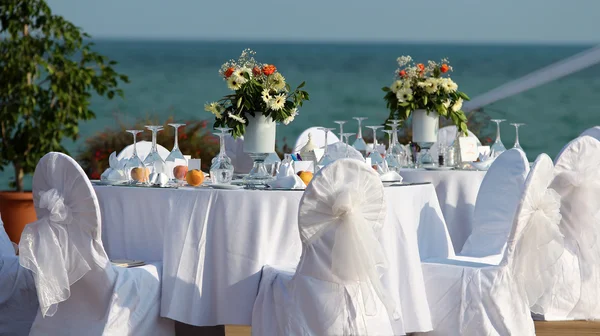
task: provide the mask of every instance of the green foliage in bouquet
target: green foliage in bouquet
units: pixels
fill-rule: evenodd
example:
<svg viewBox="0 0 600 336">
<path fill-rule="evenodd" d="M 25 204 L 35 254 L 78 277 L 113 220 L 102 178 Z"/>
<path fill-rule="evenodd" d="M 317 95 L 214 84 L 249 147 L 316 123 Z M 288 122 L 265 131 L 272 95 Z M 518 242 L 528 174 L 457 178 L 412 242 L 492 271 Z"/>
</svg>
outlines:
<svg viewBox="0 0 600 336">
<path fill-rule="evenodd" d="M 41 157 L 51 151 L 67 152 L 60 142 L 65 138 L 77 139 L 79 121 L 96 117 L 90 107 L 90 101 L 93 93 L 111 99 L 116 95 L 122 95 L 118 82 L 128 82 L 128 78 L 116 72 L 113 67 L 116 63 L 92 50 L 93 43 L 88 40 L 90 36 L 62 17 L 53 14 L 44 0 L 27 0 L 13 1 L 0 1 L 0 170 L 12 163 L 16 179 L 13 185 L 19 191 L 23 191 L 23 179 L 25 174 L 32 173 Z"/>
<path fill-rule="evenodd" d="M 309 99 L 309 94 L 302 89 L 306 83 L 302 83 L 292 92 L 290 86 L 274 65 L 258 63 L 253 57 L 255 53 L 249 49 L 245 49 L 238 60 L 231 60 L 223 64 L 219 72 L 227 84 L 228 88 L 234 92 L 217 101 L 205 105 L 205 110 L 215 115 L 214 127 L 230 127 L 232 135 L 237 138 L 245 133 L 245 128 L 249 121 L 248 115 L 255 117 L 255 113 L 261 113 L 272 118 L 275 122 L 279 122 L 286 125 L 293 121 L 304 101 Z"/>
<path fill-rule="evenodd" d="M 448 61 L 444 59 L 439 63 L 429 60 L 426 66 L 422 63 L 414 64 L 410 56 L 403 56 L 398 58 L 399 68 L 396 72 L 396 79 L 391 86 L 382 88 L 385 93 L 384 99 L 390 112 L 387 120 L 396 119 L 407 120 L 412 112 L 421 108 L 428 112 L 436 112 L 441 116 L 448 119 L 462 131 L 467 133 L 467 118 L 462 109 L 463 100 L 470 100 L 465 93 L 458 91 L 458 85 L 448 77 L 444 77 L 448 72 L 452 71 L 452 67 L 448 65 Z"/>
</svg>

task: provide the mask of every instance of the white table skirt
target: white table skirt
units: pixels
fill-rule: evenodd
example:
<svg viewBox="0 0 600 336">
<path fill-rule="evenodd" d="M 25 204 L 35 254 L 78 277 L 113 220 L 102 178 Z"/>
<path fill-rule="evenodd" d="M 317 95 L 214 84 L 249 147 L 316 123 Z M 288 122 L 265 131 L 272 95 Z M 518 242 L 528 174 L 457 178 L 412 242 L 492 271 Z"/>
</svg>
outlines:
<svg viewBox="0 0 600 336">
<path fill-rule="evenodd" d="M 287 267 L 295 267 L 300 258 L 301 246 L 297 224 L 298 207 L 302 191 L 265 191 L 193 189 L 166 189 L 111 187 L 96 187 L 102 211 L 103 229 L 103 240 L 108 254 L 111 258 L 148 260 L 163 259 L 161 315 L 185 323 L 200 326 L 227 324 L 250 325 L 253 304 L 257 294 L 261 268 L 266 264 Z M 401 308 L 408 331 L 426 331 L 432 328 L 419 258 L 445 257 L 451 253 L 451 244 L 433 186 L 429 185 L 387 187 L 388 217 L 379 237 L 392 267 L 383 281 Z"/>
<path fill-rule="evenodd" d="M 486 173 L 485 171 L 466 171 L 462 170 L 440 171 L 430 171 L 422 169 L 403 169 L 400 173 L 404 181 L 412 183 L 419 182 L 431 182 L 435 187 L 441 209 L 445 219 L 453 244 L 456 253 L 460 252 L 464 244 L 471 233 L 473 225 L 473 216 L 477 195 L 482 181 Z"/>
</svg>

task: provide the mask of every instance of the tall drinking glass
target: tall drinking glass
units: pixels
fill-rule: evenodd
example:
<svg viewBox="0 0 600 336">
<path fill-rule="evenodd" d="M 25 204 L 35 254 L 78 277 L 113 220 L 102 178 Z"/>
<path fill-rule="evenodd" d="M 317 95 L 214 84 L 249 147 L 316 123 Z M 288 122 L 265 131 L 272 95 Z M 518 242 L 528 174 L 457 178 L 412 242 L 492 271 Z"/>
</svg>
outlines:
<svg viewBox="0 0 600 336">
<path fill-rule="evenodd" d="M 357 133 L 343 133 L 341 134 L 342 138 L 341 137 L 342 141 L 344 141 L 343 139 L 345 138 L 346 151 L 345 156 L 347 159 L 349 156 L 349 138 Z"/>
<path fill-rule="evenodd" d="M 392 152 L 393 144 L 394 146 L 393 139 L 393 134 L 396 130 L 384 130 L 383 132 L 387 134 L 388 134 L 388 148 L 386 152 L 385 159 L 387 163 L 389 169 L 396 171 L 398 171 L 400 167 L 400 164 L 395 156 Z"/>
<path fill-rule="evenodd" d="M 146 183 L 148 179 L 149 174 L 142 161 L 139 157 L 137 151 L 137 139 L 136 141 L 137 134 L 143 132 L 142 130 L 126 130 L 133 135 L 133 153 L 127 161 L 125 165 L 126 170 L 128 174 L 129 182 L 131 184 L 142 183 Z M 135 172 L 132 171 L 137 168 Z"/>
<path fill-rule="evenodd" d="M 516 135 L 515 138 L 515 143 L 513 147 L 513 148 L 517 148 L 522 150 L 524 149 L 520 146 L 519 137 L 519 127 L 526 125 L 523 123 L 511 123 L 515 128 Z"/>
<path fill-rule="evenodd" d="M 371 162 L 372 166 L 378 165 L 380 168 L 383 163 L 383 159 L 380 152 L 377 149 L 378 145 L 377 140 L 377 135 L 376 133 L 378 129 L 384 127 L 382 126 L 367 126 L 367 128 L 369 128 L 373 130 L 373 148 L 370 153 L 368 157 L 371 158 Z"/>
<path fill-rule="evenodd" d="M 340 133 L 340 140 L 343 144 L 344 143 L 343 136 L 344 138 L 343 125 L 348 121 L 333 121 L 339 125 Z"/>
<path fill-rule="evenodd" d="M 353 144 L 353 147 L 357 150 L 365 157 L 367 156 L 367 147 L 366 143 L 362 137 L 362 121 L 368 119 L 365 117 L 353 117 L 353 119 L 357 120 L 358 124 L 358 129 L 356 139 Z"/>
<path fill-rule="evenodd" d="M 324 153 L 323 155 L 317 164 L 318 168 L 321 168 L 333 162 L 333 158 L 329 155 L 328 150 L 328 133 L 333 130 L 336 130 L 333 128 L 329 128 L 322 127 L 318 128 L 325 132 L 325 142 Z"/>
<path fill-rule="evenodd" d="M 183 126 L 185 126 L 185 124 L 177 123 L 169 123 L 168 125 L 174 128 L 174 145 L 172 150 L 169 155 L 166 159 L 165 161 L 168 162 L 173 162 L 177 159 L 185 160 L 184 156 L 180 150 L 178 144 L 178 129 Z"/>
<path fill-rule="evenodd" d="M 210 170 L 210 176 L 212 183 L 217 184 L 230 184 L 232 180 L 233 176 L 234 168 L 229 158 L 226 154 L 225 143 L 224 139 L 228 134 L 223 131 L 219 133 L 213 133 L 220 138 L 220 150 L 218 155 L 213 159 Z"/>
<path fill-rule="evenodd" d="M 496 139 L 494 143 L 491 147 L 491 153 L 490 155 L 493 159 L 503 153 L 506 149 L 501 140 L 500 129 L 500 123 L 506 120 L 504 119 L 492 119 L 491 121 L 496 123 L 497 127 L 497 132 Z"/>
<path fill-rule="evenodd" d="M 157 133 L 163 129 L 163 126 L 154 126 L 150 125 L 145 127 L 152 132 L 152 147 L 150 152 L 144 161 L 144 165 L 149 168 L 150 168 L 151 172 L 156 173 L 164 173 L 165 167 L 165 162 L 161 157 L 158 152 L 157 145 Z"/>
</svg>

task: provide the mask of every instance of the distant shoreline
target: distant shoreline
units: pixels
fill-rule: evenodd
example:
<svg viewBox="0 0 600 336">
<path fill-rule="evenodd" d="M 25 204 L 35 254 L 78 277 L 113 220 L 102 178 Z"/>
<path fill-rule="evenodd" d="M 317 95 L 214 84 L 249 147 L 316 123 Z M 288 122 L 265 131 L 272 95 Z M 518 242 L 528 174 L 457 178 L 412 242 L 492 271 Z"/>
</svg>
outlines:
<svg viewBox="0 0 600 336">
<path fill-rule="evenodd" d="M 193 38 L 177 37 L 94 37 L 90 40 L 104 42 L 148 42 L 171 43 L 199 43 L 222 44 L 238 43 L 272 45 L 321 45 L 325 44 L 332 45 L 369 45 L 392 46 L 404 45 L 433 46 L 474 46 L 483 47 L 488 46 L 492 47 L 496 46 L 501 47 L 506 46 L 525 47 L 529 46 L 542 47 L 592 47 L 600 44 L 600 41 L 596 42 L 571 42 L 567 41 L 557 42 L 523 41 L 417 41 L 368 40 L 313 40 L 291 39 L 230 39 Z"/>
</svg>

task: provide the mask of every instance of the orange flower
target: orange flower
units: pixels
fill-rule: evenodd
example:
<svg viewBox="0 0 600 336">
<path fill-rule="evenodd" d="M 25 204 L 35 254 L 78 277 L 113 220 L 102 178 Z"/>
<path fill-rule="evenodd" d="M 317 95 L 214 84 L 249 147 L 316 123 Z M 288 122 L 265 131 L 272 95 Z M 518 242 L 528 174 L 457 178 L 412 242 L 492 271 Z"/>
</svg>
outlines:
<svg viewBox="0 0 600 336">
<path fill-rule="evenodd" d="M 270 65 L 268 64 L 264 66 L 262 70 L 264 75 L 268 76 L 272 74 L 276 71 L 276 67 L 274 65 Z"/>
<path fill-rule="evenodd" d="M 233 73 L 236 70 L 232 67 L 231 67 L 227 69 L 224 74 L 225 76 L 225 78 L 229 78 Z"/>
<path fill-rule="evenodd" d="M 406 72 L 405 70 L 401 70 L 400 72 L 399 70 L 399 76 L 402 77 L 406 77 Z"/>
<path fill-rule="evenodd" d="M 261 73 L 261 71 L 259 67 L 255 66 L 252 71 L 253 75 L 256 77 L 260 75 Z"/>
<path fill-rule="evenodd" d="M 418 67 L 420 71 L 424 71 L 425 67 L 422 63 L 418 63 L 420 64 L 417 64 L 417 68 Z"/>
<path fill-rule="evenodd" d="M 442 64 L 441 68 L 440 66 L 440 70 L 443 74 L 444 73 L 448 72 L 449 68 L 450 67 L 446 64 Z"/>
</svg>

